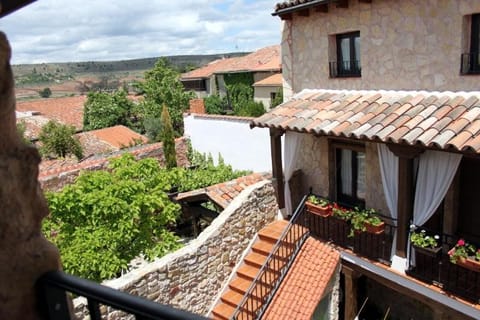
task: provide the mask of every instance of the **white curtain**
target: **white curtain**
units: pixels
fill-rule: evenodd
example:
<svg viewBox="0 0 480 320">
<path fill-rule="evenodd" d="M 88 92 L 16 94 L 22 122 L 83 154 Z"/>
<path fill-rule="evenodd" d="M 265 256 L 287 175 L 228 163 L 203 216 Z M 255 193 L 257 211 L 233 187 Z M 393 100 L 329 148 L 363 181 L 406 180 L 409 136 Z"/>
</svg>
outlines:
<svg viewBox="0 0 480 320">
<path fill-rule="evenodd" d="M 289 186 L 289 181 L 293 174 L 300 150 L 300 147 L 302 139 L 302 134 L 290 131 L 287 131 L 285 135 L 284 146 L 284 156 L 283 154 L 284 165 L 285 189 L 284 187 L 285 200 L 285 204 L 286 214 L 289 215 L 293 213 L 291 198 L 291 192 Z"/>
<path fill-rule="evenodd" d="M 437 209 L 442 202 L 455 175 L 461 160 L 462 156 L 459 154 L 428 150 L 420 156 L 414 201 L 413 224 L 416 226 L 421 226 L 427 222 Z M 410 237 L 408 238 L 407 256 L 412 265 L 415 265 L 415 257 L 414 252 L 410 252 Z"/>
<path fill-rule="evenodd" d="M 459 154 L 428 150 L 420 156 L 419 166 L 416 186 L 414 206 L 413 223 L 417 226 L 421 226 L 427 222 L 437 209 L 443 200 L 454 177 L 461 160 L 461 155 Z"/>
<path fill-rule="evenodd" d="M 397 227 L 398 209 L 398 187 L 399 179 L 398 175 L 399 161 L 398 157 L 393 154 L 388 148 L 385 144 L 378 144 L 378 152 L 380 167 L 382 181 L 384 193 L 389 211 L 391 216 L 393 220 L 393 224 Z M 392 256 L 395 254 L 397 233 L 395 230 L 392 246 Z"/>
</svg>

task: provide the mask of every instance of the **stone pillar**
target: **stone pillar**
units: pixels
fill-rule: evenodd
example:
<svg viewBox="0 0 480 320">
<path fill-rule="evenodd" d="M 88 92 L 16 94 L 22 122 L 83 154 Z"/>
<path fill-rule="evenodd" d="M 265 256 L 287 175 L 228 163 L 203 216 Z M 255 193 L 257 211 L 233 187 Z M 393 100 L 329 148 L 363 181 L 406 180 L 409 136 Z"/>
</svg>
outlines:
<svg viewBox="0 0 480 320">
<path fill-rule="evenodd" d="M 39 319 L 34 285 L 39 277 L 47 271 L 58 270 L 60 265 L 58 250 L 44 238 L 41 232 L 41 223 L 43 218 L 48 215 L 48 208 L 37 179 L 40 157 L 36 149 L 25 145 L 21 142 L 16 129 L 14 84 L 10 63 L 11 50 L 6 36 L 0 32 L 0 180 L 0 271 L 1 278 L 0 285 L 0 319 Z"/>
<path fill-rule="evenodd" d="M 342 268 L 342 273 L 344 274 L 345 284 L 345 309 L 344 316 L 346 320 L 353 320 L 356 316 L 358 311 L 357 300 L 357 281 L 360 274 L 354 270 L 348 267 L 343 265 Z"/>
</svg>

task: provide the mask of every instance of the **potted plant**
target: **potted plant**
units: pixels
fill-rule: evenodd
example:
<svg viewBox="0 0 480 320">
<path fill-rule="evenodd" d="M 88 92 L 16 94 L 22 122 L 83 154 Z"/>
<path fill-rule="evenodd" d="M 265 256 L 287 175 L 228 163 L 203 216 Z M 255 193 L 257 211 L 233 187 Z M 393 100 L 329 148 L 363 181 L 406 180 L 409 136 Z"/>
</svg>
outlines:
<svg viewBox="0 0 480 320">
<path fill-rule="evenodd" d="M 427 234 L 426 230 L 416 231 L 416 226 L 412 225 L 410 228 L 411 232 L 410 237 L 411 244 L 416 248 L 415 254 L 419 253 L 427 256 L 434 257 L 438 257 L 441 248 L 439 245 L 440 236 L 436 235 L 432 236 L 432 235 Z"/>
<path fill-rule="evenodd" d="M 377 212 L 373 209 L 363 209 L 355 208 L 350 218 L 351 226 L 351 230 L 349 236 L 353 236 L 355 232 L 366 232 L 374 234 L 379 234 L 383 232 L 385 227 L 384 221 L 379 217 Z"/>
<path fill-rule="evenodd" d="M 461 266 L 468 269 L 476 272 L 480 272 L 480 250 L 477 250 L 475 246 L 466 242 L 464 239 L 459 239 L 454 247 L 448 253 L 450 260 L 450 262 Z"/>
<path fill-rule="evenodd" d="M 310 195 L 305 203 L 308 212 L 324 217 L 329 217 L 332 213 L 332 211 L 331 206 L 328 200 L 318 197 L 314 195 Z"/>
<path fill-rule="evenodd" d="M 332 216 L 342 220 L 349 221 L 352 215 L 352 211 L 351 210 L 340 206 L 336 203 L 335 202 L 332 208 Z"/>
<path fill-rule="evenodd" d="M 332 207 L 332 215 L 329 217 L 328 222 L 329 238 L 336 244 L 344 247 L 349 245 L 348 236 L 349 228 L 349 223 L 352 212 L 351 210 L 340 206 L 335 202 Z"/>
</svg>

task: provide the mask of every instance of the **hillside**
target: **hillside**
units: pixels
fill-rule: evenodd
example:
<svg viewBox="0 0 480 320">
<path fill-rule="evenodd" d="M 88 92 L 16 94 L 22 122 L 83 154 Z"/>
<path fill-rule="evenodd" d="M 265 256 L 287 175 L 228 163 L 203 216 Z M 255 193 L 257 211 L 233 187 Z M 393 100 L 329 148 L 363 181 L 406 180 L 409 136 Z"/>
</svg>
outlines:
<svg viewBox="0 0 480 320">
<path fill-rule="evenodd" d="M 39 98 L 38 91 L 47 87 L 51 89 L 53 96 L 59 96 L 83 94 L 97 84 L 102 84 L 109 88 L 114 88 L 122 86 L 127 87 L 133 81 L 143 79 L 144 72 L 153 68 L 159 57 L 147 58 L 130 60 L 112 61 L 98 61 L 55 63 L 29 64 L 12 65 L 15 79 L 17 98 L 22 99 Z M 170 56 L 165 57 L 176 70 L 183 72 L 197 68 L 215 60 L 227 57 L 241 56 L 248 53 L 234 52 L 236 53 L 230 53 L 206 55 L 192 55 Z"/>
</svg>

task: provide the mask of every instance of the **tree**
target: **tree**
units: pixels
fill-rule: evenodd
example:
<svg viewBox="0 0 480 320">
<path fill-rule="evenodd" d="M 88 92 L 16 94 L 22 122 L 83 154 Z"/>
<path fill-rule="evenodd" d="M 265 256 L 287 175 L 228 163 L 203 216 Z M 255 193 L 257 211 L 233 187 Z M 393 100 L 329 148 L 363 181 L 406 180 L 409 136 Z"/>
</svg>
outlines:
<svg viewBox="0 0 480 320">
<path fill-rule="evenodd" d="M 169 66 L 167 60 L 163 58 L 158 60 L 153 69 L 145 72 L 145 82 L 136 84 L 137 90 L 143 94 L 145 99 L 141 103 L 141 110 L 143 119 L 154 118 L 160 119 L 163 105 L 167 107 L 170 115 L 175 136 L 179 136 L 183 135 L 183 112 L 187 110 L 189 106 L 189 100 L 193 98 L 193 93 L 185 91 L 183 86 L 179 79 L 179 73 Z"/>
<path fill-rule="evenodd" d="M 48 88 L 44 88 L 44 89 L 39 91 L 39 95 L 43 98 L 48 98 L 50 97 L 52 93 L 51 89 L 47 87 Z"/>
<path fill-rule="evenodd" d="M 40 152 L 44 155 L 62 157 L 64 157 L 69 154 L 73 154 L 80 160 L 83 156 L 83 151 L 78 139 L 73 136 L 75 133 L 75 127 L 61 124 L 54 120 L 51 120 L 43 127 L 39 135 L 39 140 L 41 143 Z"/>
<path fill-rule="evenodd" d="M 171 120 L 169 113 L 168 108 L 164 106 L 162 111 L 161 118 L 162 127 L 161 130 L 161 140 L 163 143 L 163 150 L 167 168 L 173 168 L 177 166 L 175 144 L 174 135 Z"/>
<path fill-rule="evenodd" d="M 271 102 L 271 107 L 272 109 L 277 106 L 283 103 L 283 88 L 279 88 L 281 89 L 278 89 L 275 95 L 275 97 Z"/>
<path fill-rule="evenodd" d="M 59 193 L 46 193 L 51 215 L 45 222 L 43 229 L 48 238 L 56 244 L 60 250 L 65 271 L 86 278 L 97 281 L 117 277 L 121 271 L 126 269 L 129 262 L 142 253 L 149 258 L 163 255 L 179 247 L 177 237 L 168 230 L 175 222 L 180 213 L 180 206 L 170 201 L 165 191 L 170 188 L 168 176 L 160 175 L 161 169 L 156 159 L 144 159 L 136 162 L 132 155 L 127 154 L 120 158 L 111 160 L 109 171 L 97 171 L 83 173 L 74 184 L 66 187 Z"/>
<path fill-rule="evenodd" d="M 120 90 L 113 93 L 99 92 L 89 92 L 84 107 L 84 116 L 83 120 L 84 130 L 94 130 L 109 127 L 116 125 L 124 125 L 128 127 L 133 127 L 132 120 L 135 108 L 133 103 L 128 99 L 127 94 L 124 90 Z"/>
</svg>

